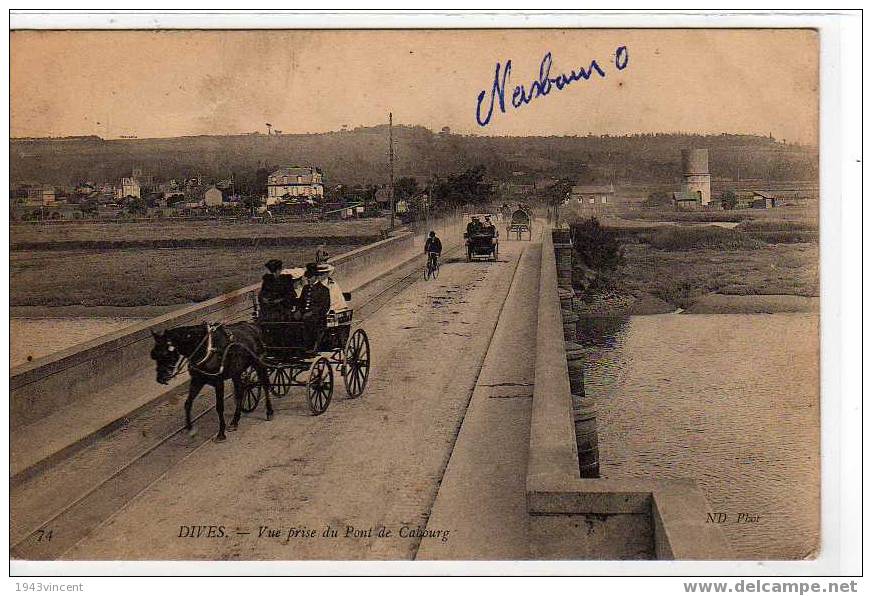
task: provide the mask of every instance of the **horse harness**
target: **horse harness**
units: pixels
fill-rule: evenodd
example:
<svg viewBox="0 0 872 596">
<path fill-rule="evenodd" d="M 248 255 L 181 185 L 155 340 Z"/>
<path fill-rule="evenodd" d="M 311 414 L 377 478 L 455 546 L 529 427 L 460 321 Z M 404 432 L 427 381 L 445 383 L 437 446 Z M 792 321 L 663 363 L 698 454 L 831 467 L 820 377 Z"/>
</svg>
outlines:
<svg viewBox="0 0 872 596">
<path fill-rule="evenodd" d="M 193 350 L 190 356 L 185 356 L 180 354 L 180 358 L 177 362 L 170 378 L 179 375 L 186 362 L 188 369 L 203 375 L 220 377 L 223 373 L 227 357 L 231 348 L 240 347 L 259 360 L 259 357 L 246 346 L 236 342 L 232 332 L 224 328 L 223 323 L 213 324 L 207 322 L 203 324 L 206 328 L 206 334 Z M 201 368 L 219 349 L 214 346 L 214 333 L 220 329 L 223 331 L 229 341 L 228 345 L 224 347 L 218 372 L 209 372 Z M 196 361 L 191 361 L 203 346 L 205 342 L 205 351 L 203 356 Z M 169 346 L 171 350 L 176 349 L 170 341 Z"/>
</svg>

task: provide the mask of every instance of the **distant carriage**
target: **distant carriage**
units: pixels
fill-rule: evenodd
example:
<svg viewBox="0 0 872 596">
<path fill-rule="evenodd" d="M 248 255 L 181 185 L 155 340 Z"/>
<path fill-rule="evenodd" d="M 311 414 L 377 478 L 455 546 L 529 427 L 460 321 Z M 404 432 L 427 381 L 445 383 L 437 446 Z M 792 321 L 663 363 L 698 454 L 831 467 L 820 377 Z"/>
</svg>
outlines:
<svg viewBox="0 0 872 596">
<path fill-rule="evenodd" d="M 511 214 L 511 218 L 507 226 L 506 232 L 508 237 L 514 234 L 517 235 L 517 239 L 521 240 L 523 235 L 526 234 L 528 242 L 532 240 L 532 217 L 529 211 L 525 209 L 517 209 Z"/>
<path fill-rule="evenodd" d="M 363 329 L 352 330 L 353 309 L 349 308 L 329 311 L 326 324 L 313 332 L 303 321 L 263 321 L 254 302 L 253 317 L 263 333 L 267 351 L 261 360 L 268 370 L 271 392 L 274 397 L 283 397 L 289 394 L 291 387 L 305 387 L 308 405 L 313 415 L 320 415 L 327 409 L 332 399 L 334 384 L 335 372 L 341 375 L 349 398 L 356 398 L 362 394 L 367 384 L 371 363 L 370 346 L 367 334 Z M 242 408 L 244 412 L 254 411 L 265 392 L 253 368 L 249 368 L 243 373 L 244 389 Z M 351 293 L 345 293 L 345 300 L 351 300 Z"/>
<path fill-rule="evenodd" d="M 483 258 L 498 260 L 499 248 L 499 233 L 494 226 L 490 226 L 490 228 L 469 229 L 464 234 L 467 253 L 467 261 L 472 261 L 476 259 Z M 479 214 L 481 215 L 469 216 L 483 219 L 491 214 Z"/>
</svg>

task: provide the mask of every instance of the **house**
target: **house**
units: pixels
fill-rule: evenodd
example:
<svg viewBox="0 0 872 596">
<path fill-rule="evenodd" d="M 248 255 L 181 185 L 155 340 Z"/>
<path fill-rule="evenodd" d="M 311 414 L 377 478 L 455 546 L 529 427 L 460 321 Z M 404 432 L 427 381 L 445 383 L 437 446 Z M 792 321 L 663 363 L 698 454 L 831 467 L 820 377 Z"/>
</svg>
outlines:
<svg viewBox="0 0 872 596">
<path fill-rule="evenodd" d="M 689 210 L 693 210 L 700 209 L 702 205 L 702 196 L 700 192 L 677 191 L 672 193 L 672 199 L 673 205 L 676 209 Z"/>
<path fill-rule="evenodd" d="M 375 195 L 375 200 L 378 204 L 380 208 L 390 211 L 391 197 L 391 191 L 390 187 L 381 187 L 376 190 Z"/>
<path fill-rule="evenodd" d="M 204 205 L 207 207 L 221 207 L 224 203 L 223 196 L 223 192 L 214 185 L 212 185 L 204 192 L 203 197 Z"/>
<path fill-rule="evenodd" d="M 613 185 L 580 185 L 572 186 L 570 194 L 570 200 L 575 200 L 578 204 L 597 205 L 610 205 L 614 203 L 615 191 Z"/>
<path fill-rule="evenodd" d="M 25 205 L 29 207 L 36 207 L 51 206 L 55 204 L 56 200 L 56 196 L 54 187 L 47 185 L 38 185 L 27 189 L 27 195 Z"/>
<path fill-rule="evenodd" d="M 120 187 L 117 188 L 116 193 L 116 198 L 121 199 L 121 198 L 130 197 L 141 198 L 141 187 L 137 178 L 131 176 L 122 178 Z"/>
<path fill-rule="evenodd" d="M 286 166 L 278 169 L 270 174 L 267 181 L 267 204 L 272 205 L 282 201 L 287 197 L 307 197 L 319 200 L 323 198 L 324 194 L 323 179 L 321 171 L 317 167 L 303 166 Z"/>
<path fill-rule="evenodd" d="M 93 183 L 87 182 L 78 185 L 75 191 L 76 194 L 84 196 L 89 196 L 98 189 Z"/>
<path fill-rule="evenodd" d="M 767 192 L 755 191 L 752 196 L 751 203 L 751 208 L 761 208 L 766 209 L 776 207 L 781 205 L 782 201 L 774 195 Z"/>
</svg>

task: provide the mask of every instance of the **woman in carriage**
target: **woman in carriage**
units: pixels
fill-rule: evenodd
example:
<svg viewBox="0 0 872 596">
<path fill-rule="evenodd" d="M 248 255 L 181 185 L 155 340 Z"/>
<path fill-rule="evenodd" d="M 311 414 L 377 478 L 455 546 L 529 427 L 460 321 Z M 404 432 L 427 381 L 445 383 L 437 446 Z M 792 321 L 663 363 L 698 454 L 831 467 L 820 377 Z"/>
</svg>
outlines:
<svg viewBox="0 0 872 596">
<path fill-rule="evenodd" d="M 266 322 L 287 320 L 294 305 L 292 298 L 293 292 L 293 283 L 291 278 L 282 274 L 282 261 L 278 259 L 271 259 L 265 265 L 268 271 L 262 278 L 261 290 L 258 295 L 259 311 L 259 320 Z"/>
</svg>

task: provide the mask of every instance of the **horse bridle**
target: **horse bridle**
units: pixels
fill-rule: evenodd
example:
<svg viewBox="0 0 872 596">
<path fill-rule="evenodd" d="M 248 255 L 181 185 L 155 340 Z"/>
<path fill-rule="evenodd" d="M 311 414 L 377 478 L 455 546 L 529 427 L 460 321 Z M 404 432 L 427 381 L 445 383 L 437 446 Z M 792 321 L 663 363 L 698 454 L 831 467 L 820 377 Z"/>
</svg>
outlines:
<svg viewBox="0 0 872 596">
<path fill-rule="evenodd" d="M 200 341 L 191 353 L 192 358 L 202 346 L 206 342 L 206 352 L 202 359 L 192 364 L 190 362 L 190 357 L 184 355 L 179 352 L 180 357 L 174 366 L 171 374 L 167 380 L 171 380 L 181 373 L 183 367 L 187 364 L 189 369 L 192 367 L 197 371 L 203 374 L 214 374 L 212 373 L 207 373 L 196 368 L 206 362 L 216 350 L 213 345 L 213 332 L 222 326 L 220 323 L 214 326 L 208 323 L 204 323 L 206 329 L 206 333 L 202 340 Z M 177 349 L 170 339 L 167 339 L 168 350 L 173 351 Z"/>
</svg>

